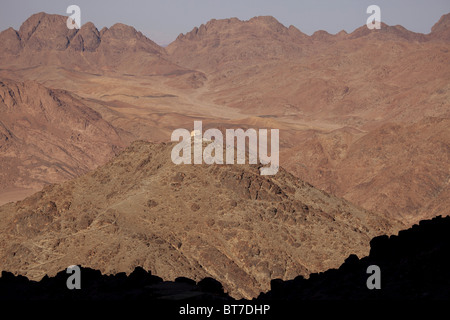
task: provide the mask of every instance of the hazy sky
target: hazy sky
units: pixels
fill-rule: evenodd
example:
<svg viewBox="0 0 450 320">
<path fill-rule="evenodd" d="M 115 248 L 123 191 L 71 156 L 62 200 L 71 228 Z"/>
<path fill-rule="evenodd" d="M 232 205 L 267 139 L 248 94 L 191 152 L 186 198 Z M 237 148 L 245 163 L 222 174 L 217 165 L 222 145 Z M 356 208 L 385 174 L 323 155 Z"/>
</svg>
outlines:
<svg viewBox="0 0 450 320">
<path fill-rule="evenodd" d="M 321 29 L 334 34 L 342 30 L 349 32 L 365 24 L 369 16 L 366 12 L 367 7 L 373 3 L 381 7 L 381 20 L 389 25 L 399 24 L 412 31 L 425 33 L 429 33 L 433 24 L 437 22 L 442 15 L 450 12 L 450 0 L 277 0 L 165 0 L 130 0 L 122 1 L 84 0 L 0 0 L 0 31 L 12 26 L 16 31 L 30 15 L 41 11 L 66 15 L 66 9 L 69 5 L 76 4 L 81 8 L 81 24 L 92 21 L 99 30 L 104 26 L 109 27 L 118 22 L 124 23 L 134 27 L 156 42 L 163 45 L 170 43 L 181 33 L 185 33 L 213 18 L 217 19 L 235 17 L 244 20 L 261 15 L 272 15 L 285 26 L 294 25 L 303 32 L 309 34 Z"/>
</svg>

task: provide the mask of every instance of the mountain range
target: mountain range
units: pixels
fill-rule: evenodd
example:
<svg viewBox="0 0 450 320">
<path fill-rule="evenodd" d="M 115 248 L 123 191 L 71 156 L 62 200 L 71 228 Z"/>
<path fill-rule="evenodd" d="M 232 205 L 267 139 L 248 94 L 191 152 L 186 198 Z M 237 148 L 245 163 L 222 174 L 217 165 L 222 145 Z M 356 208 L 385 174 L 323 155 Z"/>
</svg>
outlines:
<svg viewBox="0 0 450 320">
<path fill-rule="evenodd" d="M 166 48 L 162 48 L 131 27 L 119 24 L 98 31 L 92 23 L 87 23 L 78 30 L 67 30 L 64 16 L 39 13 L 30 17 L 17 31 L 10 28 L 0 33 L 1 42 L 7 44 L 0 49 L 0 77 L 14 81 L 35 81 L 50 90 L 59 89 L 66 91 L 95 111 L 117 131 L 122 130 L 122 144 L 114 142 L 120 148 L 136 138 L 157 142 L 168 141 L 171 131 L 178 127 L 192 127 L 193 119 L 202 119 L 207 126 L 273 128 L 281 129 L 281 165 L 297 176 L 326 191 L 354 202 L 369 210 L 381 212 L 413 222 L 438 214 L 446 204 L 449 178 L 448 160 L 449 77 L 449 14 L 443 16 L 426 35 L 409 31 L 400 26 L 382 26 L 381 30 L 369 30 L 364 26 L 348 34 L 343 31 L 333 36 L 321 30 L 308 37 L 293 26 L 287 28 L 272 17 L 256 17 L 247 21 L 241 21 L 235 18 L 211 21 L 180 36 Z M 50 175 L 35 186 L 33 181 L 22 181 L 17 170 L 5 174 L 9 184 L 2 187 L 6 195 L 1 201 L 19 199 L 46 184 L 61 181 L 62 175 Z M 80 159 L 73 172 L 86 172 L 91 168 Z M 10 124 L 3 121 L 2 137 L 7 131 L 14 134 Z M 91 160 L 97 165 L 104 163 L 105 157 Z M 55 162 L 67 161 L 54 154 Z M 45 169 L 49 165 L 40 161 L 39 165 Z M 31 184 L 32 188 L 24 189 L 23 184 Z M 30 95 L 25 89 L 19 94 Z"/>
<path fill-rule="evenodd" d="M 365 25 L 348 34 L 344 30 L 334 35 L 320 30 L 309 36 L 292 26 L 286 27 L 269 15 L 244 21 L 234 18 L 211 21 L 181 35 L 164 49 L 130 26 L 119 23 L 99 31 L 90 21 L 77 30 L 68 30 L 65 16 L 40 12 L 27 19 L 18 31 L 10 28 L 0 34 L 0 140 L 0 268 L 38 280 L 46 274 L 51 275 L 75 263 L 107 273 L 130 272 L 139 266 L 168 281 L 183 276 L 198 281 L 206 276 L 218 280 L 232 297 L 250 299 L 269 289 L 271 278 L 287 280 L 338 267 L 349 254 L 368 255 L 370 239 L 383 234 L 394 234 L 420 220 L 449 215 L 450 95 L 450 14 L 443 15 L 428 34 L 414 33 L 400 26 L 382 25 L 381 30 L 369 30 Z M 260 177 L 257 165 L 176 166 L 170 161 L 171 132 L 178 128 L 192 129 L 194 121 L 201 120 L 204 128 L 280 129 L 280 171 L 273 177 Z"/>
</svg>

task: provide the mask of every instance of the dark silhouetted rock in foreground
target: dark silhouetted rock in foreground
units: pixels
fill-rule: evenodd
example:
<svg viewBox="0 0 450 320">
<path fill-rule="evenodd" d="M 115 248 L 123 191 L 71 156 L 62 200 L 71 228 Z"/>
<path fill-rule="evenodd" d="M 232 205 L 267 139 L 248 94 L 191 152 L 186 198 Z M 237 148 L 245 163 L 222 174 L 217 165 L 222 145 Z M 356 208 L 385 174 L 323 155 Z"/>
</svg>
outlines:
<svg viewBox="0 0 450 320">
<path fill-rule="evenodd" d="M 198 282 L 185 278 L 179 278 L 174 281 L 164 281 L 159 277 L 152 275 L 139 266 L 128 276 L 124 273 L 120 273 L 113 275 L 102 275 L 100 271 L 81 267 L 81 289 L 68 289 L 66 284 L 67 280 L 72 274 L 68 274 L 65 270 L 60 272 L 54 277 L 50 278 L 46 276 L 39 282 L 29 280 L 23 276 L 15 276 L 11 273 L 3 271 L 0 280 L 0 300 L 119 300 L 133 300 L 192 301 L 204 300 L 209 301 L 219 301 L 231 299 L 224 292 L 221 284 L 214 279 L 206 278 Z"/>
<path fill-rule="evenodd" d="M 290 281 L 272 280 L 270 291 L 259 296 L 257 300 L 263 301 L 334 300 L 423 300 L 427 299 L 440 300 L 450 300 L 450 217 L 443 218 L 439 216 L 431 220 L 424 220 L 409 229 L 399 232 L 398 236 L 381 236 L 372 238 L 370 256 L 360 259 L 355 255 L 350 255 L 345 262 L 339 269 L 331 269 L 323 273 L 311 274 L 308 280 L 300 276 Z M 367 268 L 371 265 L 376 265 L 380 268 L 381 276 L 381 289 L 368 289 L 366 282 L 373 273 L 367 273 Z"/>
</svg>

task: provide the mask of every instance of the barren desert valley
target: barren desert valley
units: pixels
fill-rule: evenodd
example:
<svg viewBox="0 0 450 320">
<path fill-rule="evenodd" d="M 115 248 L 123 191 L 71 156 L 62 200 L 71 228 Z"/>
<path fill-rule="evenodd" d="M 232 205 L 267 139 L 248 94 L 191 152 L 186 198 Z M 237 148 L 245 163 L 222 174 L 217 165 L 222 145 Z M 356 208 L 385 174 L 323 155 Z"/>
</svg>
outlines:
<svg viewBox="0 0 450 320">
<path fill-rule="evenodd" d="M 286 27 L 271 16 L 258 16 L 244 22 L 236 18 L 211 20 L 183 34 L 163 48 L 131 26 L 119 23 L 99 30 L 89 21 L 78 30 L 66 28 L 67 16 L 39 12 L 25 20 L 19 30 L 5 29 L 0 35 L 0 269 L 38 281 L 45 275 L 52 276 L 71 265 L 81 265 L 108 274 L 129 273 L 139 266 L 168 281 L 184 276 L 197 281 L 209 276 L 220 282 L 230 297 L 251 299 L 269 290 L 272 279 L 289 280 L 341 266 L 351 253 L 361 258 L 369 254 L 371 238 L 383 235 L 393 235 L 423 220 L 450 214 L 450 13 L 443 15 L 428 34 L 411 32 L 399 25 L 370 30 L 364 25 L 349 33 L 343 31 L 333 35 L 321 30 L 309 36 L 293 26 Z M 279 171 L 273 176 L 259 175 L 259 164 L 227 165 L 175 165 L 171 160 L 171 133 L 178 128 L 193 129 L 194 121 L 202 121 L 204 129 L 279 129 Z"/>
</svg>

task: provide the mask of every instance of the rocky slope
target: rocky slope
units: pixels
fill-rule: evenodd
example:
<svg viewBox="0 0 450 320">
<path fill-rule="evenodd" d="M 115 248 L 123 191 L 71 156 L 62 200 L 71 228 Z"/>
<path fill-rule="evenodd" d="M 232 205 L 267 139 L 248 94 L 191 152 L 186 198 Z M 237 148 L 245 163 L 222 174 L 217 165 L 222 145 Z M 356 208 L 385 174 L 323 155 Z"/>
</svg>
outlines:
<svg viewBox="0 0 450 320">
<path fill-rule="evenodd" d="M 91 173 L 59 185 L 50 186 L 25 200 L 0 206 L 0 269 L 28 276 L 32 279 L 40 279 L 44 274 L 52 275 L 70 265 L 75 264 L 97 269 L 104 273 L 131 272 L 137 265 L 168 281 L 183 276 L 198 280 L 209 276 L 221 282 L 228 293 L 235 297 L 251 298 L 269 289 L 270 278 L 290 279 L 299 274 L 306 275 L 340 265 L 351 252 L 362 256 L 367 254 L 369 241 L 374 236 L 398 231 L 402 225 L 327 194 L 296 178 L 282 169 L 274 176 L 260 176 L 257 165 L 173 165 L 170 155 L 173 144 L 152 144 L 144 142 L 135 142 L 116 158 Z"/>
<path fill-rule="evenodd" d="M 371 250 L 369 256 L 359 259 L 354 255 L 350 255 L 338 269 L 332 269 L 316 274 L 311 274 L 309 279 L 299 276 L 292 280 L 284 281 L 277 279 L 271 280 L 271 290 L 250 302 L 255 305 L 270 304 L 270 314 L 279 316 L 307 306 L 308 302 L 320 300 L 352 300 L 357 301 L 368 300 L 444 300 L 450 297 L 450 280 L 445 263 L 450 244 L 450 217 L 438 217 L 431 220 L 425 220 L 409 229 L 400 231 L 398 236 L 380 236 L 370 240 Z M 45 277 L 38 283 L 21 276 L 16 276 L 3 270 L 0 280 L 0 300 L 89 300 L 93 301 L 104 300 L 137 300 L 152 304 L 152 309 L 157 308 L 169 313 L 178 314 L 181 306 L 202 304 L 206 302 L 210 305 L 216 304 L 247 304 L 251 301 L 240 300 L 236 301 L 225 295 L 221 284 L 210 278 L 203 279 L 197 283 L 191 279 L 180 277 L 173 282 L 165 281 L 138 267 L 128 276 L 123 273 L 112 275 L 102 275 L 99 271 L 81 267 L 81 290 L 67 290 L 66 281 L 70 275 L 61 270 L 55 277 Z M 366 285 L 367 278 L 372 275 L 367 273 L 367 268 L 371 265 L 378 265 L 381 273 L 381 288 L 369 290 Z"/>
<path fill-rule="evenodd" d="M 11 80 L 0 80 L 0 187 L 0 203 L 14 199 L 13 193 L 25 190 L 34 191 L 40 190 L 44 184 L 64 181 L 93 169 L 98 165 L 105 162 L 118 153 L 127 143 L 127 135 L 103 119 L 100 114 L 87 106 L 81 100 L 62 90 L 51 90 L 32 81 L 18 82 Z M 11 191 L 4 196 L 5 191 Z"/>
</svg>

